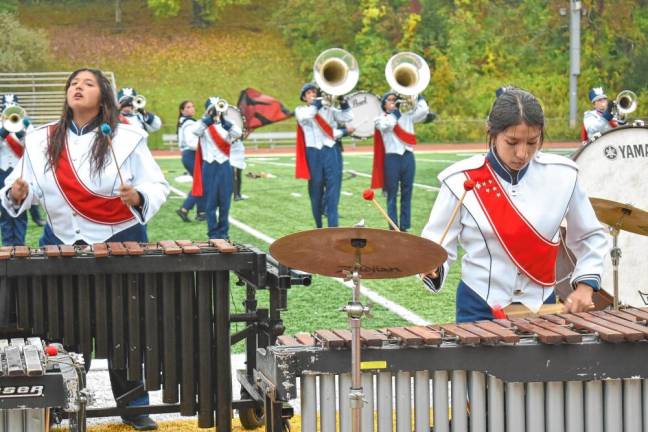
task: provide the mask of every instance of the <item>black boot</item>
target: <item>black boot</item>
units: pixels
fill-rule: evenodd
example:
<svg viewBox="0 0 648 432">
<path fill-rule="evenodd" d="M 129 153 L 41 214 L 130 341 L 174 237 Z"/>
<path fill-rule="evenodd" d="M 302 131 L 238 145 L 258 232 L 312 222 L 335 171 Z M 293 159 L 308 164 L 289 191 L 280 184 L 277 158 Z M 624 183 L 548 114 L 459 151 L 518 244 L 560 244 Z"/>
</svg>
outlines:
<svg viewBox="0 0 648 432">
<path fill-rule="evenodd" d="M 234 189 L 233 193 L 234 197 L 234 201 L 239 201 L 244 199 L 241 194 L 242 180 L 242 170 L 238 168 L 234 168 L 233 171 L 233 179 Z"/>
</svg>

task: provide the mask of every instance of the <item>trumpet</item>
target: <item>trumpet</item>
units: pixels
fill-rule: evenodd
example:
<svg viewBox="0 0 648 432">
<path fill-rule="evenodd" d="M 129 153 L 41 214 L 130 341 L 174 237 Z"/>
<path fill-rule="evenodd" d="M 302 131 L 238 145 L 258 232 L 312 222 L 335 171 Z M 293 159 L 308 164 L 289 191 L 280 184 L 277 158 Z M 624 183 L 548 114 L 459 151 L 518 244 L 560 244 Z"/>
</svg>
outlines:
<svg viewBox="0 0 648 432">
<path fill-rule="evenodd" d="M 617 96 L 615 100 L 616 113 L 616 117 L 623 119 L 626 115 L 631 113 L 635 111 L 637 107 L 637 97 L 635 93 L 629 90 L 622 90 Z"/>
<path fill-rule="evenodd" d="M 138 95 L 133 98 L 132 104 L 134 110 L 139 111 L 143 110 L 146 105 L 146 98 L 142 95 Z"/>
<path fill-rule="evenodd" d="M 412 52 L 403 52 L 395 55 L 390 58 L 385 68 L 385 76 L 388 83 L 392 90 L 397 93 L 401 100 L 401 109 L 404 111 L 409 111 L 413 109 L 416 104 L 416 100 L 419 94 L 425 90 L 429 83 L 430 79 L 430 68 L 422 57 Z"/>
<path fill-rule="evenodd" d="M 324 94 L 324 99 L 330 105 L 334 96 L 340 96 L 348 93 L 354 88 L 358 81 L 359 77 L 359 69 L 358 64 L 354 56 L 345 50 L 338 48 L 332 48 L 324 51 L 319 55 L 315 61 L 313 68 L 314 78 L 318 86 Z"/>
<path fill-rule="evenodd" d="M 25 129 L 24 120 L 26 116 L 26 111 L 21 107 L 17 105 L 12 105 L 5 108 L 2 112 L 0 117 L 2 121 L 2 127 L 10 133 L 14 133 L 19 132 Z"/>
<path fill-rule="evenodd" d="M 210 98 L 211 102 L 205 113 L 213 117 L 215 115 L 219 116 L 223 114 L 228 110 L 229 106 L 228 102 L 222 98 L 217 97 L 215 98 Z"/>
</svg>

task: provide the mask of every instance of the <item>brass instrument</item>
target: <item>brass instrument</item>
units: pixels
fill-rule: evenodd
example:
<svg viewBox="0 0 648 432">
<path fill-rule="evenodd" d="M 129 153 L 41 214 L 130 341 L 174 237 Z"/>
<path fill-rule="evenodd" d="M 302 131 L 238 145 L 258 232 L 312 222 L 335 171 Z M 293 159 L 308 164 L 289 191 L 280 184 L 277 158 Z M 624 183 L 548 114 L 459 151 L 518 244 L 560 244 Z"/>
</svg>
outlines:
<svg viewBox="0 0 648 432">
<path fill-rule="evenodd" d="M 205 113 L 212 117 L 220 117 L 228 110 L 229 106 L 228 102 L 224 99 L 219 97 L 213 97 L 208 99 L 210 99 L 210 103 Z"/>
<path fill-rule="evenodd" d="M 14 133 L 19 132 L 25 129 L 25 125 L 23 121 L 26 116 L 26 111 L 21 107 L 17 105 L 10 105 L 5 108 L 2 112 L 1 117 L 1 123 L 3 128 L 10 133 Z"/>
<path fill-rule="evenodd" d="M 412 52 L 401 52 L 391 57 L 387 63 L 385 70 L 386 79 L 392 90 L 396 93 L 402 101 L 400 106 L 402 111 L 411 111 L 415 106 L 418 95 L 423 92 L 428 85 L 430 80 L 430 68 L 422 57 Z"/>
<path fill-rule="evenodd" d="M 142 95 L 138 95 L 133 98 L 132 104 L 134 110 L 139 111 L 143 110 L 146 105 L 146 98 Z"/>
<path fill-rule="evenodd" d="M 635 111 L 637 107 L 637 97 L 635 93 L 629 90 L 622 90 L 617 96 L 615 100 L 616 112 L 615 117 L 622 119 L 624 119 L 626 115 L 631 113 Z"/>
<path fill-rule="evenodd" d="M 318 86 L 324 95 L 324 100 L 330 105 L 334 96 L 340 96 L 348 93 L 354 88 L 358 81 L 359 77 L 359 66 L 354 56 L 345 50 L 338 48 L 333 48 L 323 51 L 317 58 L 313 67 L 314 78 Z"/>
</svg>

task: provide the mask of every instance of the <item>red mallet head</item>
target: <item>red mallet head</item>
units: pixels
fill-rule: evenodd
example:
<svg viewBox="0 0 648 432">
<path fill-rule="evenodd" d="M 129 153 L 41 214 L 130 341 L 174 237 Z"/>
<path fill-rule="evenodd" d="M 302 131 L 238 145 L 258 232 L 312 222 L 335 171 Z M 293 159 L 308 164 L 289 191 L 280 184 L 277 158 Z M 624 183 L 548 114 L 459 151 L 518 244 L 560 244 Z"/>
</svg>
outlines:
<svg viewBox="0 0 648 432">
<path fill-rule="evenodd" d="M 57 355 L 58 354 L 58 350 L 55 346 L 51 345 L 47 345 L 45 348 L 45 352 L 48 356 L 53 357 Z"/>
<path fill-rule="evenodd" d="M 464 181 L 464 189 L 465 191 L 469 191 L 473 189 L 474 188 L 476 184 L 474 180 L 470 179 Z"/>
<path fill-rule="evenodd" d="M 491 307 L 491 311 L 494 318 L 495 319 L 504 319 L 508 318 L 502 307 L 498 305 L 494 305 L 496 306 Z"/>
<path fill-rule="evenodd" d="M 373 190 L 373 189 L 368 188 L 370 189 L 365 189 L 363 192 L 363 198 L 368 201 L 370 201 L 374 199 L 375 194 Z"/>
</svg>

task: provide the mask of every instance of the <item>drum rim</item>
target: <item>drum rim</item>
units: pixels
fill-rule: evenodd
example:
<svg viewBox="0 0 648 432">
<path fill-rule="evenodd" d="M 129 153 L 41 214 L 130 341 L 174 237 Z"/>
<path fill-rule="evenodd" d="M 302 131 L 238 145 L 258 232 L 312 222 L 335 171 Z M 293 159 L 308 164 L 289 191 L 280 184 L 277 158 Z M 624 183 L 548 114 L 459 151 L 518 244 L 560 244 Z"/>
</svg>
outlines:
<svg viewBox="0 0 648 432">
<path fill-rule="evenodd" d="M 648 129 L 648 125 L 640 125 L 628 124 L 626 125 L 620 126 L 606 131 L 602 133 L 597 135 L 596 137 L 590 138 L 573 153 L 569 156 L 572 160 L 577 161 L 578 157 L 584 152 L 587 147 L 599 140 L 603 137 L 610 134 L 615 133 L 619 131 L 630 129 Z"/>
<path fill-rule="evenodd" d="M 228 110 L 231 109 L 235 111 L 240 115 L 242 123 L 242 135 L 241 140 L 242 138 L 247 136 L 248 131 L 247 126 L 247 122 L 245 117 L 239 108 L 231 105 L 228 105 Z"/>
</svg>

